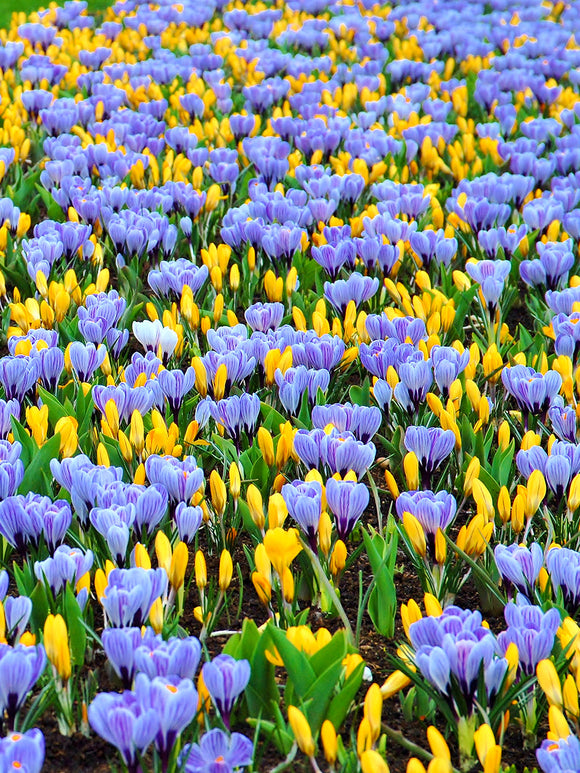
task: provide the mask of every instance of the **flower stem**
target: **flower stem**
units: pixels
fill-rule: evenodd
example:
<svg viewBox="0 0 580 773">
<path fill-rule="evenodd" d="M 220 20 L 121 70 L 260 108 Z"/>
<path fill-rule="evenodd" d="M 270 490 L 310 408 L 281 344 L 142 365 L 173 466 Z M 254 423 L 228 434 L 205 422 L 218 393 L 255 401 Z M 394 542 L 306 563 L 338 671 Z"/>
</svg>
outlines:
<svg viewBox="0 0 580 773">
<path fill-rule="evenodd" d="M 324 588 L 336 609 L 345 629 L 349 643 L 355 647 L 355 640 L 351 625 L 334 587 L 333 587 L 325 573 L 318 556 L 310 547 L 308 544 L 301 540 L 304 549 L 309 555 L 316 573 L 319 581 Z"/>
</svg>

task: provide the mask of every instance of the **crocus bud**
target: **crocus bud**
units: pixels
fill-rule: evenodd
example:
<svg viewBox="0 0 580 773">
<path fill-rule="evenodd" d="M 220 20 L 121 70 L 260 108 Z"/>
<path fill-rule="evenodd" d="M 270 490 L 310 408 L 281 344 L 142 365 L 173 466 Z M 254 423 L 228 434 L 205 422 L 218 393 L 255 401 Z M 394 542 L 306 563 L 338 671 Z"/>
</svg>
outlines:
<svg viewBox="0 0 580 773">
<path fill-rule="evenodd" d="M 232 579 L 233 573 L 233 563 L 229 551 L 224 549 L 221 554 L 219 566 L 219 587 L 222 592 L 224 592 L 228 589 Z"/>
<path fill-rule="evenodd" d="M 202 550 L 198 550 L 195 555 L 194 564 L 195 581 L 196 585 L 202 593 L 207 585 L 207 568 L 205 558 Z"/>
<path fill-rule="evenodd" d="M 172 551 L 170 542 L 165 533 L 160 530 L 156 533 L 155 544 L 155 551 L 159 567 L 163 568 L 169 574 L 172 556 Z"/>
<path fill-rule="evenodd" d="M 406 533 L 414 549 L 420 556 L 424 558 L 426 554 L 426 539 L 424 530 L 417 518 L 407 511 L 403 515 L 403 525 Z"/>
<path fill-rule="evenodd" d="M 337 760 L 338 749 L 337 736 L 334 726 L 330 720 L 325 720 L 321 728 L 321 740 L 326 761 L 332 768 Z"/>
<path fill-rule="evenodd" d="M 364 702 L 364 717 L 368 720 L 371 731 L 371 736 L 374 743 L 379 739 L 381 727 L 381 720 L 383 700 L 378 683 L 373 683 L 369 688 L 366 694 Z"/>
<path fill-rule="evenodd" d="M 314 757 L 315 753 L 315 746 L 310 727 L 306 718 L 302 712 L 295 706 L 289 706 L 288 711 L 288 717 L 291 728 L 299 748 L 308 757 Z"/>
<path fill-rule="evenodd" d="M 257 435 L 258 445 L 262 454 L 263 459 L 267 466 L 272 466 L 275 462 L 274 446 L 272 436 L 263 426 L 258 429 Z"/>
<path fill-rule="evenodd" d="M 264 513 L 262 496 L 258 488 L 254 484 L 250 484 L 247 491 L 247 502 L 253 522 L 259 529 L 263 531 L 265 523 L 265 518 Z"/>
<path fill-rule="evenodd" d="M 345 543 L 340 539 L 335 542 L 330 561 L 330 571 L 335 578 L 343 570 L 346 563 L 347 553 L 347 549 Z"/>
<path fill-rule="evenodd" d="M 563 707 L 563 698 L 561 685 L 559 677 L 553 662 L 549 659 L 544 659 L 539 662 L 536 668 L 538 682 L 546 697 L 550 706 Z"/>
<path fill-rule="evenodd" d="M 60 614 L 56 615 L 50 614 L 46 619 L 44 627 L 44 644 L 47 657 L 56 671 L 62 681 L 67 681 L 71 675 L 71 662 L 66 623 Z"/>
<path fill-rule="evenodd" d="M 210 492 L 212 505 L 217 515 L 221 518 L 225 511 L 227 500 L 227 493 L 225 484 L 218 472 L 214 468 L 210 475 Z"/>
<path fill-rule="evenodd" d="M 389 773 L 389 768 L 386 762 L 380 754 L 375 749 L 367 749 L 361 753 L 360 758 L 361 769 L 362 773 Z"/>
<path fill-rule="evenodd" d="M 157 598 L 152 604 L 149 615 L 149 621 L 156 634 L 160 634 L 163 629 L 164 612 L 163 605 L 161 598 Z"/>
<path fill-rule="evenodd" d="M 417 456 L 414 452 L 409 452 L 404 456 L 403 465 L 408 489 L 413 491 L 419 489 L 419 468 Z"/>
<path fill-rule="evenodd" d="M 187 546 L 184 542 L 180 541 L 176 546 L 173 552 L 168 575 L 170 584 L 175 591 L 179 590 L 184 582 L 189 555 Z"/>
<path fill-rule="evenodd" d="M 332 538 L 332 522 L 328 513 L 325 509 L 321 515 L 319 523 L 318 532 L 319 546 L 325 556 L 328 556 L 330 550 Z"/>
</svg>

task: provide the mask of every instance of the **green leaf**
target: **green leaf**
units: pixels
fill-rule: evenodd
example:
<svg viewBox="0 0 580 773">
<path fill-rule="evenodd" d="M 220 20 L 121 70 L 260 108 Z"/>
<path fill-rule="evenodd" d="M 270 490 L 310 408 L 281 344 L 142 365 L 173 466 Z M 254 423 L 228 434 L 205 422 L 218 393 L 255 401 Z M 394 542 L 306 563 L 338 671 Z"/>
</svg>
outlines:
<svg viewBox="0 0 580 773">
<path fill-rule="evenodd" d="M 270 626 L 266 633 L 268 634 L 281 657 L 288 675 L 288 683 L 292 685 L 298 697 L 302 699 L 316 679 L 316 675 L 310 664 L 307 656 L 296 648 L 287 638 L 285 632 Z"/>
<path fill-rule="evenodd" d="M 326 714 L 326 719 L 330 720 L 337 731 L 338 731 L 347 716 L 349 708 L 357 693 L 362 683 L 365 663 L 361 662 L 353 671 L 345 682 L 339 693 L 332 698 L 330 705 Z"/>
<path fill-rule="evenodd" d="M 323 673 L 330 663 L 339 662 L 342 666 L 342 662 L 348 651 L 346 635 L 345 630 L 339 630 L 327 644 L 310 657 L 310 664 L 317 676 Z"/>
<path fill-rule="evenodd" d="M 394 567 L 393 552 L 396 556 L 397 543 L 396 538 L 388 547 L 385 540 L 377 534 L 372 538 L 367 531 L 363 530 L 363 539 L 368 558 L 372 569 L 375 582 L 375 586 L 371 592 L 368 604 L 368 613 L 377 632 L 391 639 L 394 634 L 396 609 L 397 609 L 396 592 L 394 581 Z"/>
<path fill-rule="evenodd" d="M 306 713 L 313 734 L 316 734 L 320 729 L 323 722 L 326 717 L 327 711 L 343 669 L 342 661 L 335 661 L 329 665 L 327 669 L 312 683 L 309 689 L 303 696 L 303 701 L 308 701 L 312 699 Z"/>
<path fill-rule="evenodd" d="M 23 480 L 18 490 L 18 494 L 26 494 L 33 491 L 42 495 L 50 496 L 52 492 L 52 475 L 50 471 L 50 461 L 58 457 L 60 445 L 60 433 L 57 433 L 42 446 L 33 457 L 25 471 Z"/>
<path fill-rule="evenodd" d="M 71 658 L 73 665 L 80 666 L 84 663 L 86 651 L 86 630 L 82 618 L 82 613 L 71 585 L 67 583 L 64 602 L 65 606 L 65 615 L 70 641 Z"/>
<path fill-rule="evenodd" d="M 15 439 L 21 444 L 22 450 L 20 458 L 25 468 L 27 467 L 31 459 L 38 450 L 38 446 L 32 437 L 27 433 L 22 424 L 16 420 L 15 416 L 11 416 L 12 431 Z"/>
<path fill-rule="evenodd" d="M 67 411 L 62 403 L 51 393 L 41 387 L 38 387 L 38 392 L 44 404 L 48 405 L 49 418 L 53 426 L 62 418 L 70 415 Z"/>
<path fill-rule="evenodd" d="M 46 588 L 43 583 L 39 581 L 30 595 L 32 603 L 32 610 L 30 620 L 31 629 L 34 634 L 38 636 L 43 630 L 45 621 L 49 613 L 49 605 Z"/>
<path fill-rule="evenodd" d="M 364 406 L 370 406 L 370 382 L 367 376 L 361 386 L 356 385 L 350 386 L 349 395 L 353 404 Z"/>
</svg>

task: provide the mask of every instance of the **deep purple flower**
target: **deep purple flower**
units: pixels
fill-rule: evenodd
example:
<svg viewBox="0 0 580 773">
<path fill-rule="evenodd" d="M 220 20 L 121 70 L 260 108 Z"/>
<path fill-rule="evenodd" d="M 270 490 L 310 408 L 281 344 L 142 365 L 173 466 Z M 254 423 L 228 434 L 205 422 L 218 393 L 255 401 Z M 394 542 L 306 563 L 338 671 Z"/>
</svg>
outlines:
<svg viewBox="0 0 580 773">
<path fill-rule="evenodd" d="M 249 681 L 251 673 L 250 663 L 246 660 L 237 660 L 228 655 L 221 654 L 204 664 L 202 671 L 203 679 L 206 687 L 227 728 L 229 729 L 230 715 L 236 700 L 246 687 Z"/>
</svg>

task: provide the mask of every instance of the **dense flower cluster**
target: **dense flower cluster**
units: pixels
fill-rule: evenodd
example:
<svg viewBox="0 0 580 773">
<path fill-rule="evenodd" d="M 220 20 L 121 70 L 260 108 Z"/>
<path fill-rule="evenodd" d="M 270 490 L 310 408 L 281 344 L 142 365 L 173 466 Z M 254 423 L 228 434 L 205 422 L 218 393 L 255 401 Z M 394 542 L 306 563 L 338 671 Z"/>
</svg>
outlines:
<svg viewBox="0 0 580 773">
<path fill-rule="evenodd" d="M 508 724 L 546 773 L 580 769 L 580 553 L 577 539 L 580 508 L 580 100 L 579 3 L 523 0 L 376 3 L 372 0 L 209 1 L 120 0 L 92 16 L 85 0 L 69 0 L 28 16 L 16 13 L 0 37 L 0 298 L 4 346 L 0 362 L 0 770 L 40 771 L 51 739 L 32 726 L 44 710 L 55 712 L 61 734 L 94 733 L 116 748 L 124 769 L 223 773 L 261 768 L 264 750 L 288 768 L 299 750 L 314 768 L 382 773 L 399 734 L 384 728 L 383 701 L 398 696 L 406 722 L 427 721 L 433 768 L 499 771 Z M 408 640 L 397 642 L 396 666 L 361 658 L 365 618 L 384 639 L 393 639 L 398 615 Z M 425 613 L 401 584 L 397 563 L 421 586 Z M 322 615 L 341 620 L 334 634 L 314 623 Z M 463 608 L 476 591 L 480 608 Z M 407 773 L 425 771 L 413 757 Z"/>
</svg>

